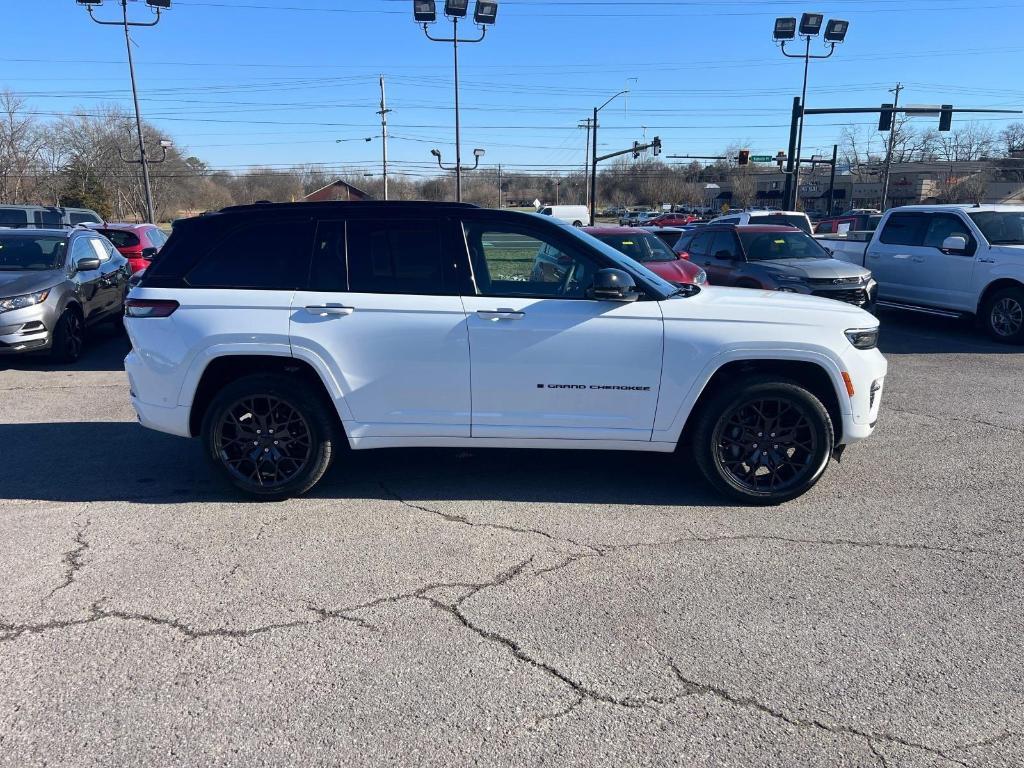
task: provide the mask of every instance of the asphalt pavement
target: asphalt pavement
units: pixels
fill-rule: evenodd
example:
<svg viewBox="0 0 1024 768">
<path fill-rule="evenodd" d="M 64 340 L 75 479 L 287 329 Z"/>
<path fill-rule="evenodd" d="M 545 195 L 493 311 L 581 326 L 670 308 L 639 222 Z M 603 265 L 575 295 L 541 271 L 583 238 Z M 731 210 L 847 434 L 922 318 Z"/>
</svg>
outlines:
<svg viewBox="0 0 1024 768">
<path fill-rule="evenodd" d="M 891 365 L 877 436 L 849 450 L 810 494 L 780 507 L 752 510 L 715 497 L 680 457 L 662 455 L 507 451 L 387 451 L 347 454 L 311 497 L 282 503 L 250 503 L 235 496 L 204 463 L 199 443 L 148 432 L 134 423 L 121 361 L 128 348 L 124 337 L 104 331 L 74 367 L 53 367 L 40 360 L 0 358 L 0 763 L 4 766 L 570 766 L 1020 766 L 1024 761 L 1024 400 L 1021 396 L 1024 350 L 994 345 L 960 323 L 885 314 L 882 345 Z"/>
</svg>

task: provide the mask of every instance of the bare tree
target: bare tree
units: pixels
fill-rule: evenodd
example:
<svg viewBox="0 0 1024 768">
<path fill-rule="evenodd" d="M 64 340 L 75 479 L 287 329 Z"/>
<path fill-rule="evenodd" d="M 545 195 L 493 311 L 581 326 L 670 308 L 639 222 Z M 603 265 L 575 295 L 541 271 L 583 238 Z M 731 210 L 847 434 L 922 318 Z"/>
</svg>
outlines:
<svg viewBox="0 0 1024 768">
<path fill-rule="evenodd" d="M 951 162 L 964 161 L 974 161 L 989 157 L 996 153 L 998 146 L 998 138 L 992 128 L 976 123 L 969 123 L 954 131 L 944 134 L 939 134 L 938 145 L 938 154 L 941 159 Z"/>
<path fill-rule="evenodd" d="M 1008 155 L 1021 152 L 1024 152 L 1024 122 L 1016 122 L 1007 126 L 1000 134 L 1000 138 L 1004 145 L 1005 151 Z"/>
<path fill-rule="evenodd" d="M 0 202 L 11 203 L 22 202 L 33 190 L 35 178 L 33 173 L 43 149 L 45 133 L 40 127 L 35 117 L 27 111 L 25 101 L 7 90 L 0 94 Z"/>
<path fill-rule="evenodd" d="M 745 169 L 734 174 L 731 181 L 732 195 L 732 202 L 735 207 L 742 208 L 748 207 L 755 201 L 756 195 L 756 181 L 753 174 L 748 170 Z"/>
</svg>

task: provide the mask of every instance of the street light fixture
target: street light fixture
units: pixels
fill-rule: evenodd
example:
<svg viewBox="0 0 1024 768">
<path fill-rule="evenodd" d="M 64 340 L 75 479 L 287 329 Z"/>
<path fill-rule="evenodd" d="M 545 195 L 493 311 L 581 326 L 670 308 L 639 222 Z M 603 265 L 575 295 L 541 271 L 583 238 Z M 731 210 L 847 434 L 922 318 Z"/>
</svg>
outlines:
<svg viewBox="0 0 1024 768">
<path fill-rule="evenodd" d="M 826 25 L 824 39 L 829 48 L 826 54 L 811 55 L 811 41 L 820 35 L 824 20 L 824 13 L 803 13 L 800 19 L 798 28 L 800 37 L 805 39 L 805 51 L 796 55 L 786 51 L 786 43 L 795 39 L 794 30 L 797 26 L 795 17 L 781 17 L 776 19 L 773 36 L 785 57 L 805 60 L 802 94 L 798 105 L 794 104 L 794 122 L 799 118 L 796 135 L 790 137 L 790 152 L 788 153 L 786 204 L 791 209 L 796 207 L 799 198 L 800 158 L 802 147 L 809 66 L 810 59 L 829 59 L 835 52 L 835 47 L 845 40 L 849 27 L 849 22 L 837 19 L 830 20 Z"/>
<path fill-rule="evenodd" d="M 136 162 L 141 165 L 147 216 L 150 222 L 155 222 L 156 217 L 149 171 L 150 162 L 147 155 L 137 88 L 130 33 L 130 27 L 154 27 L 161 21 L 161 10 L 170 10 L 172 0 L 145 0 L 147 5 L 154 10 L 155 18 L 149 22 L 130 22 L 128 18 L 128 0 L 119 0 L 122 10 L 122 21 L 106 21 L 99 19 L 94 15 L 93 6 L 102 4 L 103 0 L 76 0 L 77 4 L 86 6 L 91 19 L 98 24 L 108 26 L 122 26 L 124 30 L 132 90 L 140 156 L 138 160 L 124 160 L 128 162 Z M 162 144 L 165 160 L 167 147 Z"/>
<path fill-rule="evenodd" d="M 443 163 L 441 152 L 436 148 L 431 150 L 431 154 L 436 158 L 439 166 L 442 170 L 449 171 L 457 170 L 459 166 L 447 166 Z M 480 161 L 486 154 L 485 150 L 477 147 L 473 152 L 475 159 L 474 166 L 463 168 L 463 170 L 475 170 L 479 167 Z"/>
<path fill-rule="evenodd" d="M 626 89 L 615 94 L 599 107 L 594 107 L 591 126 L 592 128 L 592 144 L 591 167 L 590 190 L 590 204 L 589 217 L 591 226 L 595 225 L 597 187 L 598 141 L 597 135 L 598 129 L 598 114 L 613 101 L 620 96 L 627 95 L 630 91 Z"/>
<path fill-rule="evenodd" d="M 429 25 L 436 21 L 436 5 L 434 0 L 413 0 L 414 20 L 422 25 L 425 36 L 432 41 L 453 44 L 455 109 L 455 134 L 456 162 L 453 168 L 446 170 L 454 170 L 456 175 L 456 200 L 462 202 L 462 182 L 461 125 L 458 47 L 460 43 L 479 43 L 484 39 L 488 27 L 496 22 L 498 3 L 491 0 L 477 0 L 473 19 L 480 29 L 479 36 L 474 38 L 460 38 L 458 32 L 458 21 L 465 18 L 468 12 L 469 0 L 445 0 L 444 13 L 453 24 L 453 35 L 449 38 L 434 37 L 430 34 Z M 473 168 L 478 167 L 482 152 L 476 156 L 476 163 Z M 440 153 L 436 150 L 431 152 L 437 157 L 440 165 Z"/>
</svg>

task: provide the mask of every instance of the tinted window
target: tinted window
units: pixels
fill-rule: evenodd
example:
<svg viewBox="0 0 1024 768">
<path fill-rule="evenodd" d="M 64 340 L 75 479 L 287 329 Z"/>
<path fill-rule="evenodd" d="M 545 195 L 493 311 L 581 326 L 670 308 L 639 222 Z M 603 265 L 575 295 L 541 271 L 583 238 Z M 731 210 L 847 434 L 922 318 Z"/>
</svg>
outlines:
<svg viewBox="0 0 1024 768">
<path fill-rule="evenodd" d="M 350 220 L 347 225 L 347 261 L 349 290 L 353 292 L 411 294 L 446 294 L 441 234 L 438 223 L 434 221 L 396 220 Z"/>
<path fill-rule="evenodd" d="M 34 223 L 38 226 L 43 227 L 61 227 L 63 223 L 62 216 L 59 211 L 42 210 L 33 212 Z"/>
<path fill-rule="evenodd" d="M 11 209 L 4 209 L 0 208 L 0 226 L 25 226 L 28 222 L 28 215 L 25 210 Z"/>
<path fill-rule="evenodd" d="M 712 245 L 715 234 L 714 232 L 704 232 L 695 236 L 687 250 L 693 256 L 710 256 Z"/>
<path fill-rule="evenodd" d="M 55 236 L 25 237 L 0 235 L 0 271 L 45 270 L 55 269 L 62 265 L 67 242 L 66 238 Z"/>
<path fill-rule="evenodd" d="M 139 238 L 133 233 L 121 230 L 99 229 L 97 231 L 113 243 L 118 248 L 126 248 L 138 246 L 140 242 Z"/>
<path fill-rule="evenodd" d="M 910 246 L 921 246 L 924 240 L 925 232 L 928 223 L 926 218 L 923 214 L 909 213 L 899 213 L 891 215 L 880 235 L 880 241 L 886 244 Z"/>
<path fill-rule="evenodd" d="M 738 255 L 738 249 L 736 245 L 735 237 L 732 232 L 719 231 L 715 234 L 711 249 L 711 253 L 714 258 L 725 259 L 735 259 Z"/>
<path fill-rule="evenodd" d="M 813 258 L 818 259 L 829 258 L 829 254 L 810 236 L 797 230 L 774 232 L 741 232 L 740 236 L 748 261 Z"/>
<path fill-rule="evenodd" d="M 786 226 L 791 226 L 799 228 L 809 234 L 812 232 L 806 216 L 797 214 L 767 213 L 751 215 L 750 219 L 750 223 L 754 224 Z"/>
<path fill-rule="evenodd" d="M 304 287 L 308 276 L 312 226 L 309 221 L 269 221 L 234 228 L 212 248 L 186 276 L 186 281 L 191 287 L 204 288 L 224 287 L 229 288 L 275 289 L 284 290 Z"/>
<path fill-rule="evenodd" d="M 89 213 L 69 212 L 69 221 L 71 225 L 76 225 L 82 223 L 102 223 L 98 217 Z"/>
<path fill-rule="evenodd" d="M 502 225 L 468 224 L 465 228 L 479 294 L 491 296 L 515 296 L 545 298 L 585 298 L 585 293 L 592 283 L 597 266 L 590 258 L 541 239 L 533 233 Z"/>
<path fill-rule="evenodd" d="M 952 236 L 962 236 L 970 245 L 971 239 L 968 227 L 958 216 L 947 214 L 934 214 L 929 217 L 929 223 L 924 240 L 924 245 L 928 247 L 941 248 L 945 239 Z"/>
<path fill-rule="evenodd" d="M 309 285 L 311 291 L 344 292 L 348 290 L 345 249 L 345 222 L 321 222 L 318 227 L 314 246 Z"/>
</svg>

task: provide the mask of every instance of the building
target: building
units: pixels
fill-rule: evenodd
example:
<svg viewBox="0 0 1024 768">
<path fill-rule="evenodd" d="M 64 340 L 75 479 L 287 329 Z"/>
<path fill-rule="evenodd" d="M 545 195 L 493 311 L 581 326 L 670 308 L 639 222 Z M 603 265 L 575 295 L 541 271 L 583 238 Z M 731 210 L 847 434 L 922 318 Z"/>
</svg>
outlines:
<svg viewBox="0 0 1024 768">
<path fill-rule="evenodd" d="M 318 190 L 311 193 L 304 198 L 304 202 L 356 201 L 364 201 L 374 199 L 371 195 L 363 190 L 349 183 L 339 179 Z"/>
</svg>

